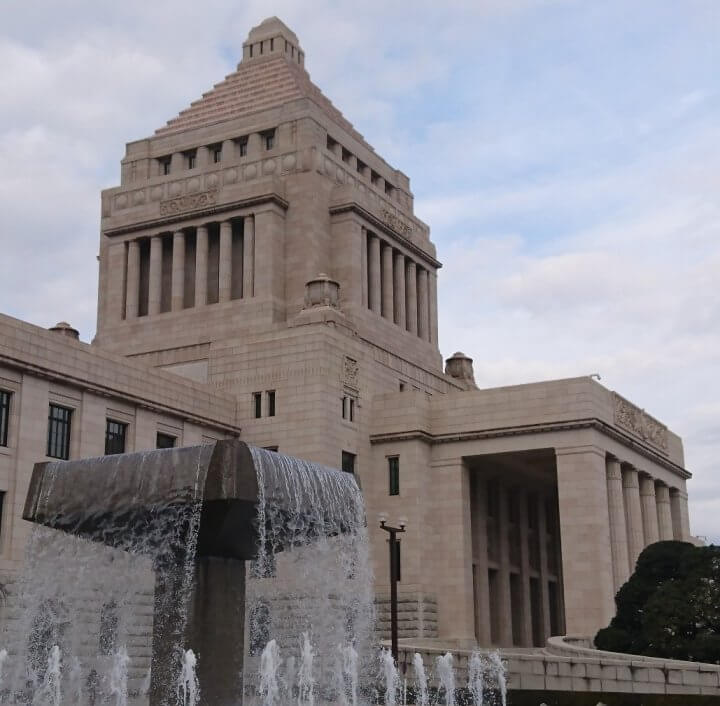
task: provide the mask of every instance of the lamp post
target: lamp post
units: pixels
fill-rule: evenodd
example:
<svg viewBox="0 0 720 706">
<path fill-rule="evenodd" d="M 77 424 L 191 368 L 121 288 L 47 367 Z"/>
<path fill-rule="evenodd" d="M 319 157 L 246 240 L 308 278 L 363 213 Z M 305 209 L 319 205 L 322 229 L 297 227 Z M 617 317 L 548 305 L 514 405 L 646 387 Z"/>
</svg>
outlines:
<svg viewBox="0 0 720 706">
<path fill-rule="evenodd" d="M 396 663 L 398 662 L 398 630 L 397 607 L 397 583 L 398 579 L 396 558 L 399 547 L 399 541 L 396 534 L 404 533 L 407 522 L 406 518 L 399 518 L 399 527 L 395 527 L 387 524 L 387 515 L 383 513 L 379 515 L 380 528 L 389 533 L 389 562 L 390 584 L 391 624 L 391 653 Z"/>
</svg>

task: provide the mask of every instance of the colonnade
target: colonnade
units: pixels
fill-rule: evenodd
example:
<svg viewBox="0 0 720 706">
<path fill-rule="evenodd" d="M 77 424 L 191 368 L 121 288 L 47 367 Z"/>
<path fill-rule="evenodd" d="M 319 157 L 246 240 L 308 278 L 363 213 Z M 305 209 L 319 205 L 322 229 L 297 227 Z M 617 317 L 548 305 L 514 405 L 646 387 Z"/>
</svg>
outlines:
<svg viewBox="0 0 720 706">
<path fill-rule="evenodd" d="M 372 311 L 422 339 L 433 343 L 437 342 L 436 314 L 437 310 L 437 298 L 436 275 L 418 262 L 375 234 L 363 229 L 364 244 L 363 253 L 365 261 L 364 274 L 366 285 L 363 289 L 363 305 Z"/>
<path fill-rule="evenodd" d="M 154 315 L 167 311 L 175 311 L 254 296 L 255 282 L 255 218 L 251 215 L 242 218 L 210 222 L 195 227 L 178 229 L 171 233 L 160 233 L 128 241 L 125 286 L 125 318 L 130 319 L 146 315 Z"/>
<path fill-rule="evenodd" d="M 689 540 L 687 495 L 682 489 L 669 486 L 662 481 L 654 478 L 648 473 L 613 457 L 606 457 L 607 490 L 613 575 L 616 590 L 626 581 L 634 569 L 638 556 L 647 545 L 664 540 Z"/>
</svg>

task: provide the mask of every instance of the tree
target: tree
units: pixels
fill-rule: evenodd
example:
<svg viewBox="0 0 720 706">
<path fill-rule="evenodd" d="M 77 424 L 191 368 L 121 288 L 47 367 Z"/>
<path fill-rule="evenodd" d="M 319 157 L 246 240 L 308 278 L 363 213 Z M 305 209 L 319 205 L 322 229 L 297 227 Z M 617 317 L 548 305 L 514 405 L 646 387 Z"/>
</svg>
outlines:
<svg viewBox="0 0 720 706">
<path fill-rule="evenodd" d="M 596 646 L 600 649 L 642 655 L 720 663 L 720 546 L 696 547 L 688 543 L 670 541 L 651 544 L 640 554 L 634 574 L 620 589 L 615 598 L 617 612 L 609 626 L 599 631 L 595 639 Z"/>
</svg>

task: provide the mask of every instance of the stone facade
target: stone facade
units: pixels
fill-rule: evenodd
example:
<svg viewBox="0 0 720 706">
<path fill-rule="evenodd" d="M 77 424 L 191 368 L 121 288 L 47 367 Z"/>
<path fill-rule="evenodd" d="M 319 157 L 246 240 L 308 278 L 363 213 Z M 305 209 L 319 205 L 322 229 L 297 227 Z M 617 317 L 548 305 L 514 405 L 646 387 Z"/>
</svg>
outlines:
<svg viewBox="0 0 720 706">
<path fill-rule="evenodd" d="M 382 628 L 388 587 L 387 546 L 373 519 L 380 510 L 409 518 L 402 540 L 400 597 L 403 636 L 460 644 L 539 646 L 552 634 L 591 634 L 611 619 L 615 589 L 626 579 L 641 548 L 658 539 L 689 539 L 686 480 L 681 440 L 654 418 L 588 377 L 495 389 L 477 389 L 470 358 L 458 352 L 443 365 L 438 346 L 437 271 L 440 266 L 427 226 L 415 216 L 409 178 L 383 160 L 309 79 L 297 37 L 274 17 L 250 31 L 238 69 L 151 137 L 128 143 L 119 186 L 103 191 L 97 335 L 91 347 L 73 340 L 64 327 L 50 333 L 5 317 L 0 319 L 0 388 L 12 391 L 9 446 L 0 450 L 0 478 L 7 495 L 2 548 L 8 571 L 18 566 L 27 529 L 19 517 L 32 463 L 44 459 L 48 400 L 61 397 L 78 419 L 71 457 L 102 454 L 105 418 L 118 416 L 132 428 L 128 450 L 154 447 L 156 431 L 172 432 L 183 445 L 239 433 L 248 442 L 355 472 L 366 496 Z"/>
</svg>

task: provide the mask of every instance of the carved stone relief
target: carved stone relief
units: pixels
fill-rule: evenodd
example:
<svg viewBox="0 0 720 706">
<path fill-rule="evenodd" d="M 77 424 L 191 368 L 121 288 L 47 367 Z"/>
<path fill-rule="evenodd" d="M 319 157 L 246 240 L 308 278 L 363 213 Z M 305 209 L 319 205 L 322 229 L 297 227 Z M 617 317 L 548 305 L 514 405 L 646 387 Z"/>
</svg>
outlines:
<svg viewBox="0 0 720 706">
<path fill-rule="evenodd" d="M 200 193 L 189 195 L 163 201 L 160 204 L 160 215 L 167 216 L 187 211 L 205 207 L 216 204 L 217 199 L 217 190 L 211 190 Z"/>
<path fill-rule="evenodd" d="M 632 433 L 647 442 L 663 450 L 668 450 L 668 432 L 667 427 L 618 394 L 614 392 L 614 421 L 616 425 Z"/>
</svg>

